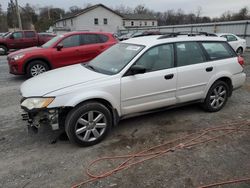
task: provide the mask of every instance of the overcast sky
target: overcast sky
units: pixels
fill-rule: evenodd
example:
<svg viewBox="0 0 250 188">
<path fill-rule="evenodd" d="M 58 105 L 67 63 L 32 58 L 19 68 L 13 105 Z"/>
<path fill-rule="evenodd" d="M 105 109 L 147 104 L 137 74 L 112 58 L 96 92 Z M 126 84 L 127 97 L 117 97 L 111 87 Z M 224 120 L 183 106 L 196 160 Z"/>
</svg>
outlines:
<svg viewBox="0 0 250 188">
<path fill-rule="evenodd" d="M 123 5 L 128 6 L 133 8 L 139 4 L 145 5 L 146 7 L 155 11 L 160 11 L 162 12 L 167 10 L 172 9 L 176 10 L 180 8 L 185 11 L 185 13 L 195 12 L 199 6 L 202 8 L 202 16 L 219 17 L 223 12 L 229 11 L 236 12 L 243 7 L 246 6 L 250 9 L 250 0 L 108 0 L 104 1 L 96 0 L 90 0 L 88 1 L 82 0 L 28 0 L 18 0 L 19 4 L 23 7 L 26 3 L 30 3 L 32 5 L 48 6 L 52 5 L 54 7 L 64 8 L 66 11 L 70 7 L 76 5 L 80 7 L 88 3 L 95 4 L 101 3 L 109 7 L 114 7 L 118 6 L 122 4 Z M 2 8 L 6 10 L 9 0 L 1 0 L 0 4 L 4 7 Z"/>
</svg>

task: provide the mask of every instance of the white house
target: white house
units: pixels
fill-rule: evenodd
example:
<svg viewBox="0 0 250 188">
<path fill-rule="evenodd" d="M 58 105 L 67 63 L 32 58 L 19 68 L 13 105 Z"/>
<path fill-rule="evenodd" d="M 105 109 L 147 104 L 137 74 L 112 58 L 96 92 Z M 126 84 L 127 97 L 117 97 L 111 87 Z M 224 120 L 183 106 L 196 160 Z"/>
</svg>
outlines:
<svg viewBox="0 0 250 188">
<path fill-rule="evenodd" d="M 77 31 L 81 30 L 88 31 L 99 31 L 112 32 L 116 32 L 122 29 L 137 27 L 143 27 L 158 26 L 157 21 L 154 17 L 146 15 L 140 15 L 136 14 L 128 15 L 122 15 L 116 12 L 102 4 L 98 4 L 93 6 L 92 6 L 82 10 L 81 12 L 58 20 L 54 23 L 54 31 L 58 32 Z"/>
<path fill-rule="evenodd" d="M 129 15 L 124 15 L 123 21 L 123 25 L 125 28 L 146 27 L 151 27 L 158 26 L 158 22 L 156 18 L 155 17 L 151 15 L 141 14 L 127 14 Z"/>
<path fill-rule="evenodd" d="M 120 29 L 124 29 L 122 22 L 123 17 L 119 14 L 111 9 L 101 4 L 98 4 L 87 8 L 83 10 L 79 13 L 72 16 L 66 17 L 56 21 L 54 25 L 54 30 L 69 31 L 85 30 L 88 31 L 99 31 L 114 32 Z"/>
</svg>

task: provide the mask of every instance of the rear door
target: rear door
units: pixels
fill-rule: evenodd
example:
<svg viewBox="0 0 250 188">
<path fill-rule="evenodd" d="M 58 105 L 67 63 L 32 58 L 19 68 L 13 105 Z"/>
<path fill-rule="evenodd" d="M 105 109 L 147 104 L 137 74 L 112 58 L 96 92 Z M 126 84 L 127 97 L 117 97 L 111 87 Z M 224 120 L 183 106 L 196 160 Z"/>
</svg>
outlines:
<svg viewBox="0 0 250 188">
<path fill-rule="evenodd" d="M 81 62 L 80 43 L 80 36 L 79 34 L 75 34 L 67 37 L 63 39 L 61 39 L 63 40 L 59 43 L 63 45 L 63 47 L 61 50 L 57 50 L 57 48 L 52 49 L 54 50 L 52 54 L 53 62 L 54 62 L 56 67 L 60 67 L 74 64 L 79 63 Z"/>
<path fill-rule="evenodd" d="M 23 45 L 26 47 L 24 48 L 36 46 L 38 45 L 38 38 L 35 32 L 33 31 L 24 31 L 24 38 Z"/>
<path fill-rule="evenodd" d="M 80 50 L 80 54 L 82 62 L 85 62 L 89 61 L 98 55 L 102 52 L 107 48 L 108 48 L 107 44 L 102 40 L 98 34 L 81 34 L 81 45 L 79 49 Z"/>
<path fill-rule="evenodd" d="M 175 44 L 176 48 L 177 64 L 177 71 L 178 75 L 177 84 L 177 101 L 180 103 L 201 99 L 204 95 L 206 89 L 206 85 L 207 85 L 214 72 L 215 67 L 213 67 L 211 62 L 207 62 L 205 54 L 202 49 L 200 45 L 196 42 L 181 42 Z"/>
</svg>

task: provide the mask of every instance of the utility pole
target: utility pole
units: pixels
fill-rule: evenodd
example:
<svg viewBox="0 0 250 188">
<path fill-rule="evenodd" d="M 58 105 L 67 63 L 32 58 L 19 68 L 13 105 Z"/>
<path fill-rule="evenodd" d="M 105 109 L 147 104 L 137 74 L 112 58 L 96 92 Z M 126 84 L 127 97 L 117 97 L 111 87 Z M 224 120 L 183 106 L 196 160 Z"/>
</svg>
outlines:
<svg viewBox="0 0 250 188">
<path fill-rule="evenodd" d="M 19 9 L 18 2 L 19 1 L 15 0 L 16 4 L 16 12 L 18 20 L 18 25 L 20 30 L 22 30 L 22 23 L 20 14 Z"/>
</svg>

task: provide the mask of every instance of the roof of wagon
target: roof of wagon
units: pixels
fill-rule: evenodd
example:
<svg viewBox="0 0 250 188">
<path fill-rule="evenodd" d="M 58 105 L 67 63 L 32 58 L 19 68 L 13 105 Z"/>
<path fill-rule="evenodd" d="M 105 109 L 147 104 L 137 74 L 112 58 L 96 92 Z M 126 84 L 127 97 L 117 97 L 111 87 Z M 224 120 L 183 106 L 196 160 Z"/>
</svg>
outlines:
<svg viewBox="0 0 250 188">
<path fill-rule="evenodd" d="M 125 43 L 130 43 L 147 46 L 153 46 L 158 44 L 167 43 L 179 42 L 190 41 L 226 41 L 226 39 L 221 37 L 207 36 L 192 36 L 182 35 L 175 37 L 159 38 L 163 36 L 161 35 L 155 35 L 151 36 L 148 36 L 133 38 L 123 41 Z"/>
</svg>

